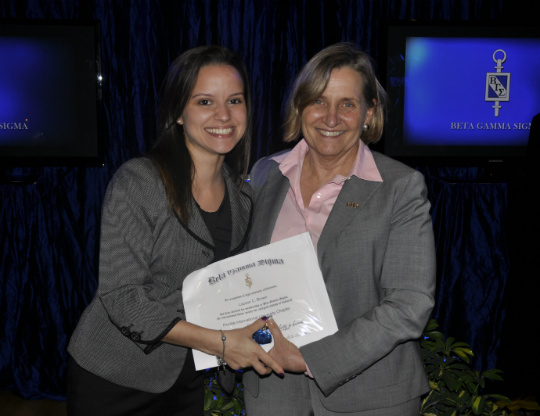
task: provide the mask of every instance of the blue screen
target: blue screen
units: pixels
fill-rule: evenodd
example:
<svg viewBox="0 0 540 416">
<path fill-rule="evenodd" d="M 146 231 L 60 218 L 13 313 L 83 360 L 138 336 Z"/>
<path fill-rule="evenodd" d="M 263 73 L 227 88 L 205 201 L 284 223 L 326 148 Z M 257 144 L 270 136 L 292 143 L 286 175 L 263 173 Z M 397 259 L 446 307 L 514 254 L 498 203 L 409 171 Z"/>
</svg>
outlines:
<svg viewBox="0 0 540 416">
<path fill-rule="evenodd" d="M 97 108 L 98 104 L 97 89 L 97 57 L 95 47 L 95 27 L 91 25 L 76 26 L 2 23 L 0 27 L 0 54 L 2 61 L 0 68 L 0 159 L 5 162 L 15 158 L 23 163 L 27 160 L 39 158 L 96 158 L 99 152 Z"/>
<path fill-rule="evenodd" d="M 531 119 L 540 111 L 540 39 L 508 38 L 460 38 L 422 37 L 407 37 L 406 46 L 404 89 L 403 140 L 404 145 L 437 146 L 527 146 Z"/>
<path fill-rule="evenodd" d="M 73 54 L 68 45 L 64 42 L 19 38 L 0 38 L 0 56 L 8 57 L 0 67 L 0 141 L 1 145 L 19 146 L 32 145 L 36 146 L 45 145 L 49 148 L 61 147 L 64 140 L 77 133 L 76 116 L 74 105 L 77 101 L 71 97 L 78 86 L 69 82 L 76 70 L 70 58 Z"/>
</svg>

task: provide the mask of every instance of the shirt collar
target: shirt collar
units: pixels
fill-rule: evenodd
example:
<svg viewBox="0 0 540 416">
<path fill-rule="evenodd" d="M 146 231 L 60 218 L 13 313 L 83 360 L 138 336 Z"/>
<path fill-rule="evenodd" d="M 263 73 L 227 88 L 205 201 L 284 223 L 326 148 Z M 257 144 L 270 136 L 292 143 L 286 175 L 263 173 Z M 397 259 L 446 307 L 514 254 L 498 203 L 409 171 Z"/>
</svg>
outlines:
<svg viewBox="0 0 540 416">
<path fill-rule="evenodd" d="M 378 170 L 371 151 L 367 145 L 361 140 L 359 140 L 359 148 L 353 165 L 351 171 L 347 177 L 338 174 L 331 182 L 341 183 L 353 175 L 364 180 L 376 182 L 383 182 L 382 178 Z M 270 158 L 279 164 L 279 167 L 284 176 L 288 176 L 288 173 L 293 169 L 302 167 L 305 156 L 309 149 L 307 142 L 303 139 L 289 152 L 280 154 Z"/>
</svg>

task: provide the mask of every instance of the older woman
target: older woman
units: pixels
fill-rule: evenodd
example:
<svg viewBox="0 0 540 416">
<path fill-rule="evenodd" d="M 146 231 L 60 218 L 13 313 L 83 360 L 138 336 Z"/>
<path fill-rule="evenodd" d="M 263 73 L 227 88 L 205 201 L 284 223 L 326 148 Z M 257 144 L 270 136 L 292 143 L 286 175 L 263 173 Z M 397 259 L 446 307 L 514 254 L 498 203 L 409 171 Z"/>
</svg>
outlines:
<svg viewBox="0 0 540 416">
<path fill-rule="evenodd" d="M 276 342 L 271 354 L 288 373 L 283 378 L 276 375 L 260 378 L 253 371 L 244 375 L 247 411 L 250 416 L 273 415 L 393 415 L 397 416 L 418 415 L 420 398 L 429 388 L 415 339 L 420 336 L 434 304 L 435 260 L 433 234 L 425 183 L 420 173 L 396 161 L 370 150 L 367 145 L 380 139 L 383 130 L 385 93 L 377 80 L 369 57 L 347 42 L 328 47 L 311 59 L 298 76 L 287 107 L 285 141 L 304 137 L 292 150 L 262 159 L 252 168 L 251 177 L 256 207 L 253 228 L 250 235 L 250 249 L 308 231 L 313 241 L 339 329 L 336 333 L 299 349 L 284 339 L 275 322 L 268 321 Z"/>
</svg>

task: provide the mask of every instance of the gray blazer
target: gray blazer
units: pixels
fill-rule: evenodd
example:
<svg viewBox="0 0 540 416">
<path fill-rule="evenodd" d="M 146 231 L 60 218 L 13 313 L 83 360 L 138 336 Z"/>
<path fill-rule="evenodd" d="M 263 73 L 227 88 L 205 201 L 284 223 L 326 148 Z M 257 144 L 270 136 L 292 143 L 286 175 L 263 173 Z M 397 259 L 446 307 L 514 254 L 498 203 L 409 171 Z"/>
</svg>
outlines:
<svg viewBox="0 0 540 416">
<path fill-rule="evenodd" d="M 203 220 L 193 203 L 189 227 L 179 221 L 169 208 L 164 186 L 157 169 L 149 159 L 140 158 L 127 161 L 116 173 L 108 186 L 103 206 L 100 242 L 99 283 L 96 295 L 83 313 L 70 341 L 68 351 L 81 367 L 117 384 L 149 392 L 164 392 L 175 382 L 183 366 L 187 348 L 162 343 L 161 339 L 178 321 L 185 318 L 181 289 L 184 278 L 190 273 L 211 263 L 214 256 L 213 241 Z M 247 241 L 253 204 L 249 185 L 243 187 L 240 193 L 228 169 L 225 165 L 223 170 L 230 200 L 232 217 L 232 254 L 243 251 Z"/>
<path fill-rule="evenodd" d="M 318 259 L 339 329 L 335 334 L 300 348 L 318 388 L 313 389 L 324 407 L 334 412 L 354 412 L 396 405 L 418 397 L 429 389 L 416 339 L 421 335 L 434 304 L 435 276 L 435 255 L 430 208 L 423 176 L 419 172 L 374 151 L 374 159 L 384 182 L 372 182 L 353 177 L 346 181 L 323 230 L 317 248 Z M 254 222 L 250 237 L 249 248 L 255 248 L 269 243 L 282 204 L 289 188 L 289 181 L 280 171 L 276 162 L 266 158 L 256 163 L 251 174 L 251 183 L 254 193 L 255 209 Z M 258 397 L 259 379 L 254 372 L 247 372 L 243 378 L 247 393 Z M 281 400 L 296 399 L 287 395 L 287 391 L 275 391 L 273 395 Z M 266 380 L 260 379 L 261 387 Z"/>
</svg>

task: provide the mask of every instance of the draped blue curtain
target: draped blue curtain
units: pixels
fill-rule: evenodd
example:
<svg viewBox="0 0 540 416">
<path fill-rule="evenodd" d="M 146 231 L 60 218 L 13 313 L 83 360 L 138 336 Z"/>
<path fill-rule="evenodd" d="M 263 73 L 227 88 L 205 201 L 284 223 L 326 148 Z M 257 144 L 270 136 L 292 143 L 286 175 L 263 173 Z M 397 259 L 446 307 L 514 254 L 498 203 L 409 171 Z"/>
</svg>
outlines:
<svg viewBox="0 0 540 416">
<path fill-rule="evenodd" d="M 436 237 L 438 276 L 438 284 L 436 304 L 432 314 L 443 327 L 443 332 L 460 340 L 464 340 L 471 344 L 476 355 L 474 364 L 479 369 L 495 368 L 500 342 L 500 336 L 506 312 L 503 299 L 510 270 L 509 242 L 507 236 L 508 208 L 508 184 L 504 182 L 486 182 L 484 169 L 476 168 L 424 169 L 432 208 L 432 216 Z"/>
<path fill-rule="evenodd" d="M 420 1 L 408 0 L 220 0 L 139 1 L 101 0 L 0 0 L 0 18 L 17 18 L 79 20 L 99 20 L 101 24 L 104 120 L 107 150 L 104 168 L 0 168 L 0 175 L 38 178 L 35 182 L 22 185 L 0 183 L 0 378 L 0 388 L 9 388 L 28 398 L 63 399 L 67 343 L 80 315 L 96 289 L 100 207 L 107 183 L 121 163 L 147 149 L 153 143 L 159 85 L 170 62 L 185 49 L 201 44 L 219 43 L 238 51 L 244 58 L 251 73 L 254 96 L 254 137 L 252 161 L 285 147 L 281 140 L 281 115 L 286 94 L 300 67 L 321 48 L 339 41 L 353 41 L 377 59 L 379 50 L 377 31 L 383 19 L 500 21 L 506 16 L 503 0 Z M 424 169 L 432 202 L 438 261 L 437 303 L 433 315 L 439 322 L 444 332 L 470 343 L 476 354 L 475 367 L 484 369 L 496 366 L 500 335 L 505 315 L 504 299 L 510 266 L 506 231 L 508 190 L 506 183 L 477 183 L 478 169 Z"/>
</svg>

